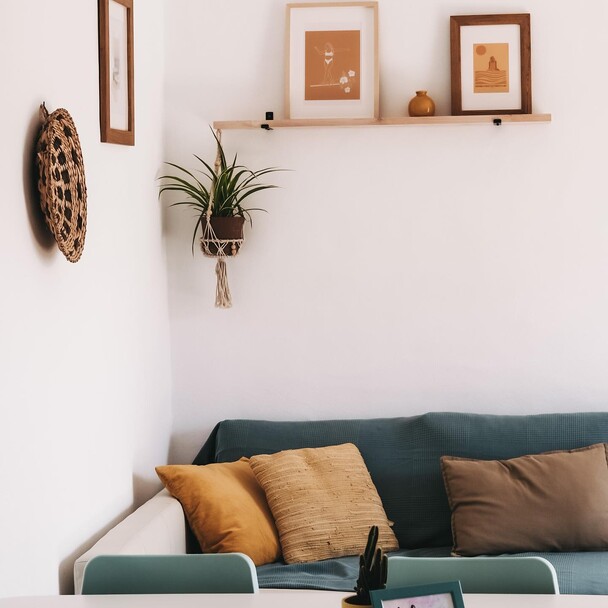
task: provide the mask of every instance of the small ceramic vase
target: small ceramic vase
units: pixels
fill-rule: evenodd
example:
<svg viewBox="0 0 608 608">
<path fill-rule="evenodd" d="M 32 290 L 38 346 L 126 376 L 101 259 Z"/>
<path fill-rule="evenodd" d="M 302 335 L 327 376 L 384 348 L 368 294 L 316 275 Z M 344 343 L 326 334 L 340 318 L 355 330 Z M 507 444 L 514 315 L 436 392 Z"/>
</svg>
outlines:
<svg viewBox="0 0 608 608">
<path fill-rule="evenodd" d="M 410 117 L 434 116 L 435 112 L 435 102 L 427 95 L 427 91 L 421 90 L 416 92 L 416 96 L 411 99 L 408 106 L 408 112 Z"/>
</svg>

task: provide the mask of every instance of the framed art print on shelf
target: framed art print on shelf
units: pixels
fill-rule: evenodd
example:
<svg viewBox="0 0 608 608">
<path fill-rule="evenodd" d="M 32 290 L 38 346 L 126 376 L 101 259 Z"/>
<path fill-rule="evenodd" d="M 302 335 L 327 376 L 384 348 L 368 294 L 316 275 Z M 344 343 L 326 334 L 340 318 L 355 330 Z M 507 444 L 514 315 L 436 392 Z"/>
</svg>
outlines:
<svg viewBox="0 0 608 608">
<path fill-rule="evenodd" d="M 370 592 L 373 608 L 464 608 L 464 601 L 460 581 L 453 581 L 441 583 L 375 590 Z"/>
<path fill-rule="evenodd" d="M 452 115 L 483 114 L 532 114 L 531 76 L 530 14 L 499 14 L 494 15 L 479 15 L 451 16 L 450 21 L 451 65 L 451 95 Z"/>
<path fill-rule="evenodd" d="M 287 5 L 286 28 L 286 79 L 285 102 L 286 116 L 291 119 L 354 118 L 374 119 L 379 117 L 378 34 L 378 2 L 338 2 L 316 3 L 293 3 Z"/>
<path fill-rule="evenodd" d="M 101 141 L 126 145 L 134 145 L 134 69 L 133 46 L 133 0 L 98 0 L 99 20 L 99 56 Z"/>
</svg>

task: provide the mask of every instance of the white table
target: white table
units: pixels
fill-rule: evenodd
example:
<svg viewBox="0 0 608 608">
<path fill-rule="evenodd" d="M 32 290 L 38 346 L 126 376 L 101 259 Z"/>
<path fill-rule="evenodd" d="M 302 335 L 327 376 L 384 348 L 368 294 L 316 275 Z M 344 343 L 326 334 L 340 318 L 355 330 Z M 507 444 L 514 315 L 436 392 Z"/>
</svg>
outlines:
<svg viewBox="0 0 608 608">
<path fill-rule="evenodd" d="M 263 590 L 256 594 L 196 594 L 160 595 L 52 596 L 29 596 L 0 599 L 0 608 L 206 608 L 340 608 L 341 600 L 348 593 L 304 590 Z M 608 608 L 608 596 L 542 595 L 465 594 L 464 598 L 465 608 Z"/>
</svg>

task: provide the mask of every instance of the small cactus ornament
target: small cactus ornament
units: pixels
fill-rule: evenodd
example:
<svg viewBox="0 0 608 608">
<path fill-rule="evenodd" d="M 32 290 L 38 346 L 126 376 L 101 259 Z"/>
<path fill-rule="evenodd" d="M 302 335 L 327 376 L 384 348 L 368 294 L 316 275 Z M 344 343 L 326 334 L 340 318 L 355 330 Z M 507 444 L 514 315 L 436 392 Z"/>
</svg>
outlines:
<svg viewBox="0 0 608 608">
<path fill-rule="evenodd" d="M 379 527 L 374 525 L 370 529 L 366 546 L 363 554 L 360 555 L 359 562 L 359 576 L 354 590 L 356 591 L 358 605 L 371 605 L 370 590 L 385 589 L 387 578 L 388 558 L 384 555 L 382 549 L 377 546 L 379 534 Z"/>
</svg>

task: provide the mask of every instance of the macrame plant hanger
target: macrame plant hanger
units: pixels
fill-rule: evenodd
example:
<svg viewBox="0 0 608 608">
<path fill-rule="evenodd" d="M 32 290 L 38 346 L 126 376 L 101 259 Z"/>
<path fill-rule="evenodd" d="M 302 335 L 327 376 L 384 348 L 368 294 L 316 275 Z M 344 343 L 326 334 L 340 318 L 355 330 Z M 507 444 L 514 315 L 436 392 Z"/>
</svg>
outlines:
<svg viewBox="0 0 608 608">
<path fill-rule="evenodd" d="M 216 293 L 215 306 L 219 308 L 229 308 L 233 305 L 228 282 L 226 262 L 227 257 L 237 255 L 243 243 L 243 238 L 219 238 L 212 226 L 211 219 L 215 195 L 215 188 L 213 183 L 210 193 L 209 203 L 205 218 L 202 222 L 202 229 L 201 248 L 204 255 L 216 259 Z M 217 130 L 218 147 L 214 167 L 216 176 L 221 172 L 221 151 L 220 147 L 221 137 L 221 130 Z"/>
</svg>

